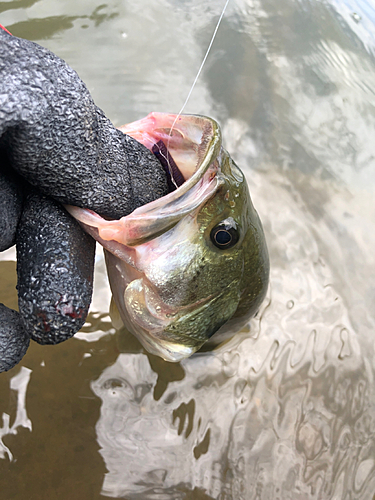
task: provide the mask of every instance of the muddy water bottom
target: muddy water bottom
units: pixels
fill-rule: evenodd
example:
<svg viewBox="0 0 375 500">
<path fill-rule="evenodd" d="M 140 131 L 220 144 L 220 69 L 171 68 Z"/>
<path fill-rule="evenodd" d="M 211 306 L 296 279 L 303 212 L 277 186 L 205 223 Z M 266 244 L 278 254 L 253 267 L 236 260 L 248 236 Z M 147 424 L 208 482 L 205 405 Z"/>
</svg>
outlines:
<svg viewBox="0 0 375 500">
<path fill-rule="evenodd" d="M 375 291 L 374 116 L 374 10 L 368 2 L 290 0 L 279 2 L 231 0 L 209 60 L 186 111 L 214 116 L 222 125 L 224 145 L 247 176 L 253 201 L 263 221 L 271 258 L 270 290 L 260 312 L 245 329 L 224 345 L 174 365 L 146 353 L 131 335 L 113 329 L 108 313 L 110 295 L 101 252 L 97 256 L 94 300 L 84 329 L 73 339 L 56 347 L 32 344 L 21 364 L 0 376 L 0 482 L 2 499 L 84 499 L 109 498 L 166 500 L 193 499 L 238 500 L 370 500 L 375 494 L 374 299 Z M 2 23 L 16 35 L 35 40 L 67 60 L 87 84 L 97 103 L 117 125 L 140 118 L 150 111 L 178 111 L 189 90 L 222 7 L 222 2 L 145 1 L 102 4 L 84 1 L 59 3 L 42 1 L 21 3 L 14 1 L 1 3 Z M 0 264 L 0 302 L 16 308 L 14 250 L 2 254 Z"/>
</svg>

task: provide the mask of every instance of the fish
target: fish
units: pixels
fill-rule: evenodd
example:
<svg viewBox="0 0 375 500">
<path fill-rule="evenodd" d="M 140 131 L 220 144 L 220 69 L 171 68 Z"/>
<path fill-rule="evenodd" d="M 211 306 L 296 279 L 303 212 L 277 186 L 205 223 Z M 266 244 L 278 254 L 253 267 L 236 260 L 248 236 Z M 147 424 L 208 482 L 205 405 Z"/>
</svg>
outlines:
<svg viewBox="0 0 375 500">
<path fill-rule="evenodd" d="M 260 219 L 252 203 L 245 176 L 222 145 L 221 127 L 214 119 L 199 115 L 179 115 L 153 112 L 146 117 L 118 128 L 158 155 L 167 169 L 172 188 L 167 195 L 140 207 L 118 220 L 106 220 L 94 212 L 83 208 L 68 206 L 68 211 L 104 248 L 108 276 L 112 293 L 111 315 L 116 326 L 120 327 L 119 318 L 130 333 L 137 337 L 147 351 L 171 362 L 178 362 L 192 355 L 214 336 L 224 338 L 237 332 L 256 314 L 266 294 L 269 280 L 269 260 L 265 236 Z"/>
</svg>

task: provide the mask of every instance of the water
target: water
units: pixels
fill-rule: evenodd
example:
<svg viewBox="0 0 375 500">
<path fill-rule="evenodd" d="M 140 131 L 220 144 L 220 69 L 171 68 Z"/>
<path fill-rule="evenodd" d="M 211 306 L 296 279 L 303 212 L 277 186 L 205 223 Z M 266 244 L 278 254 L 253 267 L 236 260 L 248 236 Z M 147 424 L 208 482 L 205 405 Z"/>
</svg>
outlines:
<svg viewBox="0 0 375 500">
<path fill-rule="evenodd" d="M 20 366 L 0 376 L 0 480 L 2 499 L 92 499 L 109 498 L 167 500 L 187 499 L 244 500 L 371 500 L 375 493 L 375 388 L 374 384 L 375 208 L 373 197 L 375 181 L 374 6 L 364 0 L 301 1 L 231 0 L 210 56 L 185 112 L 213 115 L 222 125 L 225 146 L 246 174 L 255 205 L 263 221 L 271 257 L 271 286 L 261 312 L 243 332 L 213 352 L 201 353 L 174 366 L 144 352 L 135 339 L 113 329 L 108 316 L 109 293 L 102 256 L 98 255 L 94 302 L 87 323 L 77 338 L 55 347 L 32 345 Z M 85 80 L 97 103 L 117 125 L 140 118 L 152 110 L 177 112 L 186 97 L 224 3 L 174 0 L 127 2 L 16 0 L 0 3 L 1 22 L 16 35 L 35 40 L 64 58 Z M 11 306 L 16 306 L 14 251 L 2 256 L 0 300 Z"/>
</svg>

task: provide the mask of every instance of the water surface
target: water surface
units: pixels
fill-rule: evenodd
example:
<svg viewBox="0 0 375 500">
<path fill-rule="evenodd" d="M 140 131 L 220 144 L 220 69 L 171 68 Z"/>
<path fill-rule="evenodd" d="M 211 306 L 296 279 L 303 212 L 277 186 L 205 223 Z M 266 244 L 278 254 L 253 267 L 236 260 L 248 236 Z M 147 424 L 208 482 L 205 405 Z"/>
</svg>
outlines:
<svg viewBox="0 0 375 500">
<path fill-rule="evenodd" d="M 375 392 L 374 388 L 375 208 L 373 197 L 375 182 L 374 7 L 365 1 L 231 0 L 211 54 L 186 110 L 215 117 L 222 126 L 224 144 L 246 175 L 254 203 L 264 224 L 271 260 L 271 280 L 268 296 L 257 317 L 231 341 L 211 352 L 200 353 L 178 364 L 170 364 L 144 352 L 136 340 L 123 331 L 115 332 L 108 315 L 109 292 L 102 255 L 98 253 L 94 301 L 86 324 L 76 338 L 55 347 L 32 345 L 21 364 L 0 377 L 0 483 L 3 499 L 92 499 L 109 498 L 167 500 L 192 499 L 239 500 L 371 500 L 375 493 Z M 224 2 L 212 1 L 203 4 L 197 0 L 125 1 L 111 0 L 105 4 L 96 1 L 14 0 L 0 3 L 1 21 L 11 32 L 46 46 L 68 62 L 85 81 L 94 98 L 116 125 L 137 119 L 152 111 L 179 111 L 200 64 Z M 14 250 L 2 254 L 0 300 L 16 308 Z"/>
</svg>

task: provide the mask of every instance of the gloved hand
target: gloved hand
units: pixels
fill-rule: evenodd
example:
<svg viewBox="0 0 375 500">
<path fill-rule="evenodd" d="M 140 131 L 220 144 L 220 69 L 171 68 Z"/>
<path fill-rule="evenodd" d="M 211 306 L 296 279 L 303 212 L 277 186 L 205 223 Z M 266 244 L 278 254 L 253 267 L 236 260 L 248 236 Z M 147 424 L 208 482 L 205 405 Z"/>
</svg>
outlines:
<svg viewBox="0 0 375 500">
<path fill-rule="evenodd" d="M 87 315 L 92 293 L 95 243 L 68 214 L 59 203 L 64 203 L 92 209 L 106 218 L 119 218 L 128 214 L 138 207 L 166 194 L 168 190 L 165 172 L 155 156 L 141 144 L 117 130 L 94 103 L 85 85 L 66 63 L 46 49 L 32 42 L 17 38 L 0 28 L 0 252 L 16 243 L 19 308 L 19 313 L 0 305 L 0 372 L 12 368 L 25 354 L 31 338 L 42 344 L 56 344 L 74 335 L 83 325 Z"/>
</svg>

